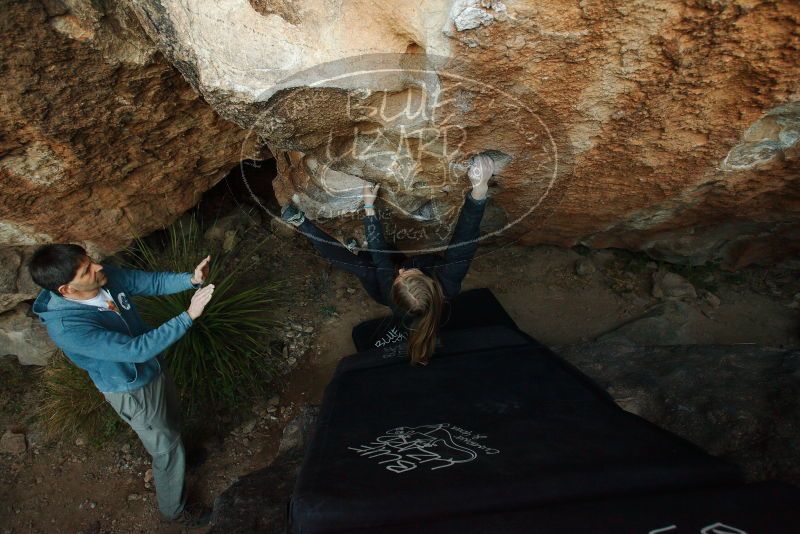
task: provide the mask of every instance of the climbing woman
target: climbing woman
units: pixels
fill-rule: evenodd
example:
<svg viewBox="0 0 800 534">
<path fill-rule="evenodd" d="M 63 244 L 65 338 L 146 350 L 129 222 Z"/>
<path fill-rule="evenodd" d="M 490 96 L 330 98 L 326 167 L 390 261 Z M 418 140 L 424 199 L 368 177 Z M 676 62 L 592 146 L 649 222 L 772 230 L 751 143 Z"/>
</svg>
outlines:
<svg viewBox="0 0 800 534">
<path fill-rule="evenodd" d="M 408 353 L 412 363 L 426 365 L 435 349 L 437 333 L 445 301 L 454 298 L 460 291 L 461 285 L 477 248 L 479 229 L 487 201 L 488 183 L 495 170 L 493 159 L 480 155 L 472 158 L 468 172 L 472 190 L 467 194 L 449 245 L 443 255 L 425 254 L 408 257 L 399 262 L 391 258 L 398 253 L 391 250 L 384 238 L 380 221 L 374 212 L 380 185 L 365 184 L 362 192 L 365 214 L 363 221 L 369 252 L 361 251 L 353 255 L 354 243 L 345 247 L 312 224 L 294 204 L 283 207 L 281 219 L 295 226 L 306 235 L 317 251 L 334 265 L 357 276 L 368 294 L 376 301 L 391 308 L 397 319 L 408 331 Z"/>
</svg>

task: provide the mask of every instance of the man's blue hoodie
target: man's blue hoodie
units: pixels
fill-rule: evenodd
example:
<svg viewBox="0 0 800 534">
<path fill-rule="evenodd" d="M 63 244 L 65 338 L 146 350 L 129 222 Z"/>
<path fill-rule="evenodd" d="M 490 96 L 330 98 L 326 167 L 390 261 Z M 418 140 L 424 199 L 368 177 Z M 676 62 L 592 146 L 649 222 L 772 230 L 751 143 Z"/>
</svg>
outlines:
<svg viewBox="0 0 800 534">
<path fill-rule="evenodd" d="M 51 291 L 43 290 L 34 302 L 33 311 L 39 315 L 56 345 L 79 367 L 87 371 L 100 392 L 117 392 L 130 391 L 146 385 L 160 373 L 161 367 L 157 356 L 183 336 L 192 325 L 192 320 L 185 311 L 153 330 L 143 322 L 130 297 L 136 295 L 163 295 L 175 293 L 193 288 L 190 273 L 151 273 L 104 266 L 103 270 L 108 280 L 104 287 L 113 297 L 118 311 L 90 306 L 66 299 Z"/>
</svg>

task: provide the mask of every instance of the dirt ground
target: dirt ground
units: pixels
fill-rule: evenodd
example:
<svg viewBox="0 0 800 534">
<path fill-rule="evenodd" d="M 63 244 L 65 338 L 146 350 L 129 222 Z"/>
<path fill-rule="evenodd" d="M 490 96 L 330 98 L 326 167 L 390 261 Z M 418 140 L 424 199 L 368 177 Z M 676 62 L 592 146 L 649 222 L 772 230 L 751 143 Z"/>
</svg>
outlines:
<svg viewBox="0 0 800 534">
<path fill-rule="evenodd" d="M 350 336 L 351 328 L 363 320 L 387 315 L 387 309 L 371 301 L 353 276 L 330 269 L 299 236 L 270 235 L 267 247 L 258 259 L 262 276 L 287 279 L 288 295 L 282 310 L 289 325 L 284 332 L 294 367 L 272 397 L 256 403 L 251 412 L 212 423 L 220 431 L 185 437 L 208 451 L 206 461 L 188 474 L 190 489 L 208 505 L 238 477 L 268 464 L 274 457 L 282 428 L 301 404 L 318 403 L 338 360 L 355 351 Z M 164 522 L 157 512 L 154 490 L 146 480 L 149 459 L 135 438 L 126 435 L 99 448 L 80 442 L 46 442 L 31 415 L 38 399 L 36 372 L 5 358 L 2 362 L 5 395 L 0 398 L 0 431 L 11 429 L 26 432 L 28 451 L 18 456 L 0 455 L 0 533 L 66 532 L 180 532 L 182 527 Z M 625 252 L 600 251 L 594 252 L 544 247 L 525 248 L 512 245 L 480 249 L 463 288 L 489 287 L 520 327 L 552 348 L 588 340 L 642 314 L 659 301 L 650 295 L 654 263 Z M 783 347 L 800 347 L 798 307 L 800 296 L 799 272 L 786 268 L 754 268 L 732 274 L 705 268 L 691 270 L 675 267 L 699 288 L 707 287 L 720 299 L 717 308 L 700 299 L 691 304 L 704 312 L 694 329 L 697 344 L 753 343 Z M 577 275 L 576 260 L 588 257 L 596 271 Z"/>
</svg>

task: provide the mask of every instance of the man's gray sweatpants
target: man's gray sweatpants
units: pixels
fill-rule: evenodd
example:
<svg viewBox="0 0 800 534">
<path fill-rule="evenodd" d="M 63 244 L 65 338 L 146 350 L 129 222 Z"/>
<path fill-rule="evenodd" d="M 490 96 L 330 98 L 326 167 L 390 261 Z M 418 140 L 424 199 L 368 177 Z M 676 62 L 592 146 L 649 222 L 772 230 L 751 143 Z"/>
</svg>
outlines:
<svg viewBox="0 0 800 534">
<path fill-rule="evenodd" d="M 162 514 L 171 519 L 181 513 L 185 504 L 184 484 L 185 472 L 185 452 L 180 433 L 180 407 L 174 385 L 170 377 L 163 370 L 159 376 L 145 386 L 128 392 L 104 393 L 106 399 L 125 422 L 129 424 L 137 434 L 148 453 L 152 456 L 152 466 L 159 508 Z"/>
</svg>

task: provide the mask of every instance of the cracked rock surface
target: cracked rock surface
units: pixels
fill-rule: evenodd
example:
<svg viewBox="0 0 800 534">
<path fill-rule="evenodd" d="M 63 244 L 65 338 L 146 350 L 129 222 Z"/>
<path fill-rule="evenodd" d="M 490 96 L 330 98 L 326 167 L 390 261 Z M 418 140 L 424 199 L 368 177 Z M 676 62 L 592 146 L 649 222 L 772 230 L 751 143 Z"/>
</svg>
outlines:
<svg viewBox="0 0 800 534">
<path fill-rule="evenodd" d="M 168 223 L 197 203 L 201 194 L 223 177 L 240 159 L 246 136 L 237 126 L 220 118 L 164 59 L 124 3 L 50 0 L 9 3 L 3 7 L 0 82 L 3 110 L 0 121 L 0 246 L 30 246 L 47 242 L 79 242 L 101 257 L 123 248 L 135 235 L 144 235 Z"/>
<path fill-rule="evenodd" d="M 336 237 L 361 236 L 357 217 L 359 185 L 364 181 L 381 182 L 383 213 L 395 225 L 388 236 L 399 248 L 415 250 L 445 244 L 468 183 L 463 168 L 468 156 L 489 150 L 501 152 L 508 160 L 490 192 L 495 213 L 484 234 L 496 232 L 523 242 L 641 249 L 660 259 L 695 264 L 717 259 L 729 267 L 773 262 L 800 249 L 798 206 L 798 57 L 800 9 L 796 2 L 661 0 L 621 5 L 617 2 L 509 2 L 466 0 L 439 0 L 423 3 L 367 2 L 232 0 L 213 5 L 194 0 L 179 3 L 156 0 L 130 0 L 136 15 L 158 48 L 220 114 L 266 141 L 277 157 L 280 173 L 274 188 L 281 203 L 298 194 L 300 206 Z"/>
<path fill-rule="evenodd" d="M 262 159 L 265 143 L 277 158 L 280 174 L 273 187 L 282 204 L 296 195 L 301 208 L 338 239 L 361 238 L 358 191 L 365 181 L 382 183 L 380 209 L 388 239 L 401 249 L 418 251 L 445 245 L 469 184 L 464 172 L 470 156 L 485 152 L 504 162 L 491 188 L 483 235 L 536 243 L 644 250 L 659 260 L 696 264 L 716 260 L 731 268 L 772 263 L 800 251 L 798 147 L 800 142 L 799 5 L 791 1 L 735 0 L 718 4 L 695 0 L 659 0 L 635 3 L 554 1 L 438 0 L 416 4 L 389 1 L 277 0 L 226 0 L 222 2 L 143 0 L 104 2 L 49 0 L 11 4 L 5 11 L 0 93 L 6 104 L 0 122 L 0 246 L 28 246 L 50 241 L 78 241 L 100 256 L 121 249 L 134 234 L 143 235 L 175 219 L 242 158 Z"/>
</svg>

